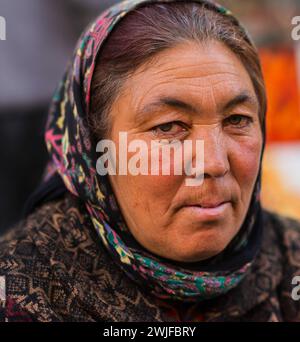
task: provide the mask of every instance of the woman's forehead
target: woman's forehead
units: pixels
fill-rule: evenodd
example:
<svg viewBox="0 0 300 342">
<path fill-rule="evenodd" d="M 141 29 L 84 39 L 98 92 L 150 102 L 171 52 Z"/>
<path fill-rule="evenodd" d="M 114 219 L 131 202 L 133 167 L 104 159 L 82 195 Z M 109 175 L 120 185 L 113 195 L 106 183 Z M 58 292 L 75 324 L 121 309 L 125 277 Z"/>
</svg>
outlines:
<svg viewBox="0 0 300 342">
<path fill-rule="evenodd" d="M 229 78 L 247 82 L 251 85 L 251 80 L 249 75 L 240 58 L 221 42 L 212 40 L 204 45 L 192 42 L 186 42 L 159 53 L 147 63 L 138 68 L 128 79 L 129 81 L 134 80 L 138 83 L 140 82 L 157 83 L 170 82 L 178 80 L 180 82 L 196 80 L 200 82 L 199 85 L 205 85 L 207 80 L 211 78 L 218 82 Z"/>
<path fill-rule="evenodd" d="M 164 99 L 184 99 L 191 103 L 196 103 L 203 100 L 202 97 L 207 97 L 212 95 L 217 96 L 220 105 L 225 107 L 236 98 L 243 98 L 247 102 L 253 106 L 257 105 L 257 101 L 254 89 L 250 77 L 240 61 L 234 54 L 230 55 L 227 50 L 227 48 L 221 44 L 214 44 L 209 51 L 205 50 L 195 49 L 190 45 L 183 47 L 171 49 L 156 58 L 156 62 L 152 63 L 148 67 L 144 67 L 142 72 L 139 71 L 127 80 L 124 84 L 123 89 L 125 96 L 132 98 L 134 105 L 140 113 L 146 113 L 156 107 L 168 104 Z M 189 55 L 190 59 L 185 59 L 185 53 Z M 182 54 L 183 49 L 186 52 Z"/>
</svg>

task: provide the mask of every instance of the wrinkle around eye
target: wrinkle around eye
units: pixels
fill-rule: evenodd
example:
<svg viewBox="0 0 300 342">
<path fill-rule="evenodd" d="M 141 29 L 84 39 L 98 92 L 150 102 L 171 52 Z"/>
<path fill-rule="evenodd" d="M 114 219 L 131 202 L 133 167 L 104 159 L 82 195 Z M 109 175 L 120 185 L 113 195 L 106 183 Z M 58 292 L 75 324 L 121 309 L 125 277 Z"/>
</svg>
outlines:
<svg viewBox="0 0 300 342">
<path fill-rule="evenodd" d="M 184 125 L 177 122 L 168 122 L 170 123 L 161 124 L 154 127 L 150 129 L 154 137 L 159 138 L 164 138 L 169 139 L 173 138 L 174 139 L 178 138 L 182 138 L 188 134 L 188 130 Z M 177 126 L 178 130 L 174 132 L 169 131 L 165 131 L 165 133 L 163 130 L 159 131 L 160 128 L 164 126 L 166 126 L 169 125 Z"/>
</svg>

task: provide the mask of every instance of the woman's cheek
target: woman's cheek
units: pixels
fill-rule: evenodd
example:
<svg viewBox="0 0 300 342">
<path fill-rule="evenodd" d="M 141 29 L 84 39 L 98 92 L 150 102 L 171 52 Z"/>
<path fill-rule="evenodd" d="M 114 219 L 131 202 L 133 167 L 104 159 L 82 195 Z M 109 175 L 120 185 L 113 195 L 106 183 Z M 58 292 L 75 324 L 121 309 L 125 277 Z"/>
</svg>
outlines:
<svg viewBox="0 0 300 342">
<path fill-rule="evenodd" d="M 163 151 L 161 148 L 155 147 L 151 150 L 151 143 L 147 140 L 148 146 L 147 158 L 148 170 L 148 175 L 142 175 L 132 176 L 129 174 L 130 181 L 140 195 L 146 193 L 151 196 L 152 195 L 156 197 L 156 201 L 159 201 L 158 195 L 162 198 L 171 197 L 175 194 L 185 178 L 183 162 L 180 166 L 172 148 L 169 157 L 165 156 L 165 160 L 170 161 L 166 163 L 162 155 Z M 180 175 L 175 175 L 175 169 L 179 169 L 180 167 L 182 171 Z M 128 155 L 128 161 L 134 155 L 130 152 Z M 166 174 L 161 171 L 165 168 Z M 169 154 L 168 149 L 164 153 Z"/>
<path fill-rule="evenodd" d="M 129 187 L 132 189 L 135 194 L 135 198 L 136 202 L 145 201 L 143 202 L 148 202 L 150 206 L 160 204 L 162 209 L 167 208 L 175 195 L 182 182 L 181 176 L 174 176 L 160 175 L 156 176 L 152 175 L 143 176 L 142 174 L 137 176 L 127 176 L 130 178 L 129 183 L 130 183 Z"/>
<path fill-rule="evenodd" d="M 253 187 L 258 175 L 260 164 L 261 151 L 262 145 L 261 141 L 252 139 L 245 139 L 242 143 L 238 143 L 231 149 L 231 153 L 229 155 L 231 167 L 231 171 L 234 176 L 240 185 L 241 190 L 248 190 L 252 192 Z M 249 197 L 251 194 L 249 192 Z"/>
</svg>

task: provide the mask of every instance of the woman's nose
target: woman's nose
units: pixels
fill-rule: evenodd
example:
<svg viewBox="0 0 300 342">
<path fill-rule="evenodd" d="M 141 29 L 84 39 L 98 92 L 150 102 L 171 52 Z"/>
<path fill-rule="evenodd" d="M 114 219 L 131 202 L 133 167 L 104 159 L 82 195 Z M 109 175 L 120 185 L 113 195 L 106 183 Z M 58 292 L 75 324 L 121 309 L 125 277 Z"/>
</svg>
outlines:
<svg viewBox="0 0 300 342">
<path fill-rule="evenodd" d="M 201 138 L 204 142 L 204 159 L 203 157 L 204 165 L 204 178 L 217 178 L 222 177 L 229 171 L 230 167 L 228 156 L 228 150 L 225 138 L 218 127 L 204 129 L 200 135 Z"/>
</svg>

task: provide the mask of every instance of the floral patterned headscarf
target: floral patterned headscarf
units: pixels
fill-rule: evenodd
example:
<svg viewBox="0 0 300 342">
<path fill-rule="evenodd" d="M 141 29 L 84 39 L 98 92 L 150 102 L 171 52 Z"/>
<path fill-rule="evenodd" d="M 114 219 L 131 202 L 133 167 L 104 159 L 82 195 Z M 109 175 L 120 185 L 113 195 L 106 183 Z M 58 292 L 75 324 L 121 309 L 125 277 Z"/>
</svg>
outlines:
<svg viewBox="0 0 300 342">
<path fill-rule="evenodd" d="M 261 211 L 259 199 L 260 187 L 260 174 L 257 180 L 246 219 L 238 234 L 224 252 L 208 261 L 192 264 L 183 264 L 160 258 L 151 253 L 138 244 L 127 227 L 119 208 L 107 177 L 98 175 L 96 171 L 96 149 L 91 138 L 91 134 L 87 121 L 91 96 L 91 83 L 95 67 L 97 56 L 104 42 L 118 22 L 129 12 L 138 7 L 149 3 L 168 2 L 175 2 L 171 0 L 167 1 L 128 0 L 119 3 L 102 13 L 89 27 L 81 37 L 75 51 L 74 58 L 56 92 L 51 105 L 45 137 L 47 146 L 52 162 L 52 169 L 59 174 L 68 190 L 84 202 L 94 227 L 100 237 L 99 241 L 107 250 L 115 261 L 130 278 L 160 298 L 164 298 L 188 301 L 198 301 L 208 299 L 225 293 L 239 284 L 249 269 L 257 252 L 261 235 Z M 198 1 L 193 2 L 205 3 L 209 7 L 225 16 L 232 16 L 230 12 L 220 6 L 209 1 Z"/>
</svg>

